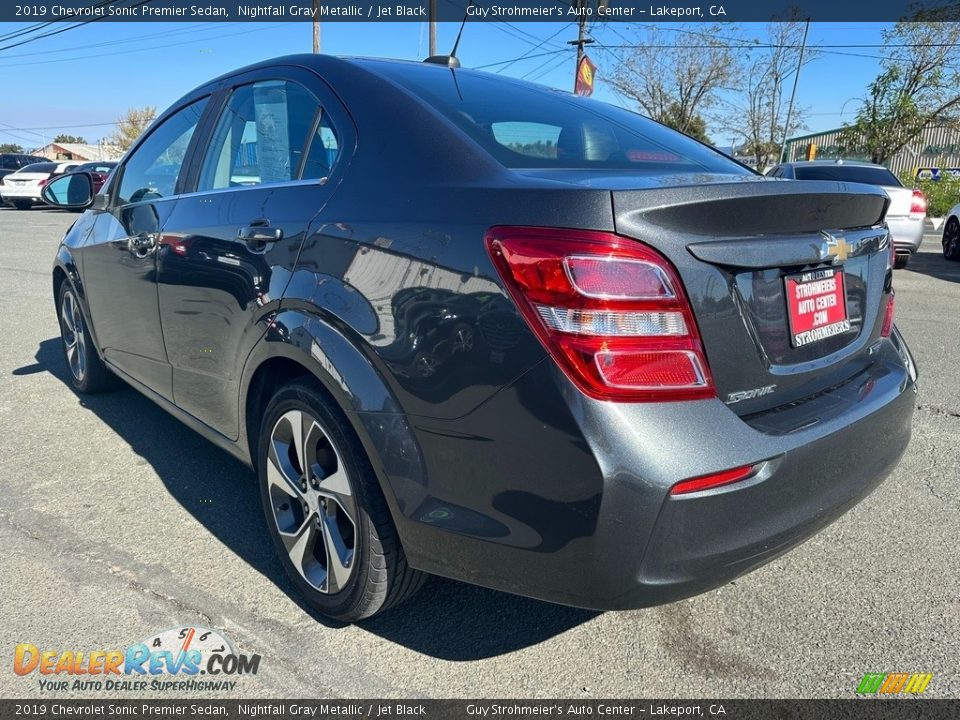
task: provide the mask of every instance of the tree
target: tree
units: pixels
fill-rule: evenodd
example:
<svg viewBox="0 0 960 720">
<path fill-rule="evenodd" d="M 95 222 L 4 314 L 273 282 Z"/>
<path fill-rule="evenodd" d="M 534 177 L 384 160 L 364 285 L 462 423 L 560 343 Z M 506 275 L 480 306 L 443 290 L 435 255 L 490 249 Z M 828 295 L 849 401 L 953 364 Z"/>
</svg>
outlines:
<svg viewBox="0 0 960 720">
<path fill-rule="evenodd" d="M 19 154 L 24 152 L 23 146 L 13 143 L 0 143 L 0 153 L 15 153 Z"/>
<path fill-rule="evenodd" d="M 883 164 L 910 143 L 926 128 L 935 123 L 956 124 L 960 103 L 960 23 L 930 20 L 914 22 L 899 22 L 883 33 L 886 50 L 880 73 L 870 86 L 853 124 L 846 126 L 837 140 L 842 152 L 868 155 L 874 163 Z"/>
<path fill-rule="evenodd" d="M 748 64 L 738 91 L 727 97 L 715 121 L 726 134 L 739 139 L 742 152 L 753 157 L 757 169 L 762 170 L 770 164 L 779 160 L 783 139 L 803 127 L 803 109 L 794 107 L 789 128 L 786 127 L 792 75 L 797 72 L 801 62 L 801 50 L 805 23 L 794 20 L 771 22 L 767 27 L 767 39 L 758 46 Z M 816 48 L 807 47 L 803 53 L 802 63 L 806 64 L 817 56 Z"/>
<path fill-rule="evenodd" d="M 125 115 L 118 120 L 116 132 L 108 138 L 108 143 L 116 147 L 119 153 L 125 153 L 155 118 L 157 113 L 156 108 L 152 106 L 147 106 L 143 108 L 130 108 Z"/>
<path fill-rule="evenodd" d="M 740 71 L 735 50 L 717 36 L 735 31 L 730 25 L 701 28 L 695 31 L 677 27 L 672 33 L 653 27 L 637 37 L 638 43 L 620 54 L 618 66 L 608 82 L 621 94 L 637 104 L 642 112 L 653 119 L 700 139 L 706 139 L 706 123 L 702 114 L 715 104 L 719 92 L 735 85 Z M 686 33 L 678 43 L 676 32 Z"/>
<path fill-rule="evenodd" d="M 53 140 L 54 143 L 64 143 L 83 144 L 87 144 L 87 140 L 83 137 L 66 134 L 58 134 Z"/>
</svg>

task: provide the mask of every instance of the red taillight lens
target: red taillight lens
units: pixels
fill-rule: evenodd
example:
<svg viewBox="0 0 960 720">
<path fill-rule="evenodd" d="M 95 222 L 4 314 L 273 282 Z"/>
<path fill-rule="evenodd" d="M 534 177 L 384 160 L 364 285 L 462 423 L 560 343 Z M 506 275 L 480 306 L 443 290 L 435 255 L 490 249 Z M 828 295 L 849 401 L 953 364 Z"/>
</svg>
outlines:
<svg viewBox="0 0 960 720">
<path fill-rule="evenodd" d="M 670 491 L 670 495 L 679 495 L 702 491 L 726 485 L 746 479 L 754 473 L 755 466 L 751 465 L 731 469 L 682 481 L 673 486 Z"/>
<path fill-rule="evenodd" d="M 640 242 L 608 233 L 565 229 L 496 227 L 486 233 L 487 248 L 507 288 L 530 327 L 570 379 L 586 394 L 599 399 L 623 401 L 657 401 L 699 399 L 715 396 L 715 390 L 692 311 L 675 270 L 662 255 Z"/>
<path fill-rule="evenodd" d="M 894 322 L 895 300 L 895 294 L 892 288 L 887 298 L 884 317 L 881 328 L 881 337 L 889 337 L 892 331 Z"/>
<path fill-rule="evenodd" d="M 48 180 L 44 179 L 43 179 L 38 182 L 38 187 L 43 187 L 47 184 Z"/>
<path fill-rule="evenodd" d="M 911 215 L 925 215 L 927 210 L 927 200 L 923 192 L 917 189 L 913 190 L 910 212 Z"/>
</svg>

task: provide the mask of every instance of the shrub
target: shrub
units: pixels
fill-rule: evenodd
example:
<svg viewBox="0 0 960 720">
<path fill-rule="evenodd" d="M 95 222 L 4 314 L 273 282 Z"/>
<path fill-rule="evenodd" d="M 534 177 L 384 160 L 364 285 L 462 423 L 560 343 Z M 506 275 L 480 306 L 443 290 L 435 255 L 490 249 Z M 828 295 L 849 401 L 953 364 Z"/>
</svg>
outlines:
<svg viewBox="0 0 960 720">
<path fill-rule="evenodd" d="M 905 187 L 912 187 L 922 190 L 928 201 L 927 215 L 931 217 L 944 217 L 955 205 L 960 204 L 960 178 L 952 177 L 943 178 L 939 180 L 914 180 L 912 172 L 908 172 L 900 177 Z"/>
</svg>

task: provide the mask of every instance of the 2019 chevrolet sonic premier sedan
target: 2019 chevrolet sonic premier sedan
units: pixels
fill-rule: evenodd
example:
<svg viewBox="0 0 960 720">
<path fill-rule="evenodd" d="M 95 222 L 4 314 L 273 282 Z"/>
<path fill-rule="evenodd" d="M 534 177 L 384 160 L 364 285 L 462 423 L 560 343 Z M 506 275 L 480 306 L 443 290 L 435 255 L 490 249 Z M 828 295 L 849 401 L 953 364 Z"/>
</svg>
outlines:
<svg viewBox="0 0 960 720">
<path fill-rule="evenodd" d="M 909 440 L 916 372 L 893 322 L 892 244 L 883 218 L 890 199 L 878 188 L 842 182 L 787 182 L 764 178 L 702 144 L 623 109 L 499 76 L 434 64 L 292 55 L 228 74 L 189 93 L 156 119 L 95 196 L 83 172 L 50 182 L 43 197 L 54 205 L 87 209 L 62 239 L 52 279 L 66 362 L 77 392 L 99 392 L 120 377 L 206 437 L 256 468 L 266 521 L 280 560 L 299 589 L 322 614 L 347 621 L 368 617 L 411 595 L 429 572 L 546 600 L 599 609 L 633 608 L 670 601 L 717 586 L 783 553 L 835 519 L 878 485 L 897 463 Z"/>
</svg>

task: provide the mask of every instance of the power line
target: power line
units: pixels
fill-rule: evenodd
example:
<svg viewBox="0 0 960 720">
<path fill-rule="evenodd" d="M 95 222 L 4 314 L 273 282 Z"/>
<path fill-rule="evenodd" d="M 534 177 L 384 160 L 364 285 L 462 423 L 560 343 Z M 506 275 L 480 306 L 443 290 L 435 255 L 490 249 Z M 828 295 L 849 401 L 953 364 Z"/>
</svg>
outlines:
<svg viewBox="0 0 960 720">
<path fill-rule="evenodd" d="M 121 50 L 117 51 L 76 56 L 72 57 L 20 63 L 0 63 L 0 69 L 14 67 L 33 66 L 37 65 L 70 62 L 78 60 L 131 54 L 165 48 L 182 46 L 226 38 L 256 32 L 277 29 L 286 25 L 286 23 L 273 23 L 272 26 L 265 27 L 261 26 L 235 32 L 211 36 L 174 43 L 167 43 L 145 47 Z M 0 56 L 0 61 L 4 60 Z"/>
<path fill-rule="evenodd" d="M 32 36 L 20 41 L 6 46 L 0 47 L 0 51 L 2 51 L 21 46 L 45 38 L 64 33 L 103 19 L 107 15 L 99 15 L 97 16 L 66 27 Z M 117 0 L 101 0 L 103 1 L 92 7 L 98 8 L 116 4 Z M 125 7 L 134 8 L 149 4 L 152 0 L 141 0 Z M 48 21 L 47 25 L 52 24 L 59 21 Z"/>
<path fill-rule="evenodd" d="M 532 52 L 543 46 L 562 32 L 566 31 L 566 27 L 562 27 L 550 36 L 531 48 L 524 54 L 508 62 L 502 67 L 495 72 L 500 73 L 507 69 L 507 68 L 523 59 L 530 57 Z"/>
<path fill-rule="evenodd" d="M 564 53 L 573 49 L 571 48 L 559 48 L 559 49 L 547 51 L 533 55 L 523 56 L 506 60 L 475 66 L 471 69 L 479 70 L 515 62 L 516 61 L 522 59 L 527 60 L 555 55 L 559 53 Z"/>
</svg>

